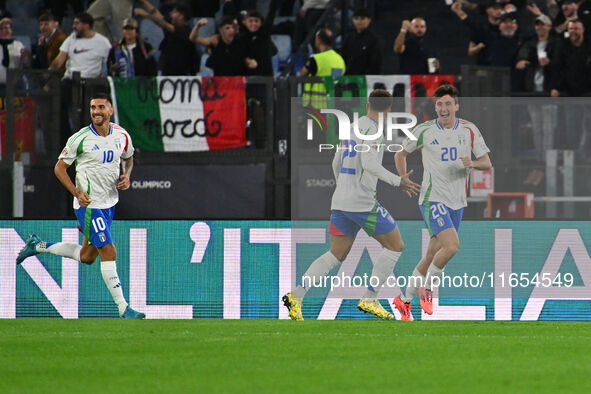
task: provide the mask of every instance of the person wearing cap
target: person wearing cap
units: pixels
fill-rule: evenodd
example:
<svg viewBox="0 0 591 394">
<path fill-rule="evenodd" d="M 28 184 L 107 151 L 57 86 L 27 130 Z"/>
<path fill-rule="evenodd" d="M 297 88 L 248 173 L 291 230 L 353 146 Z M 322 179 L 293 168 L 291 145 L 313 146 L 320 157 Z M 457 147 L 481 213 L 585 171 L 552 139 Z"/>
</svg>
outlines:
<svg viewBox="0 0 591 394">
<path fill-rule="evenodd" d="M 200 63 L 200 57 L 194 45 L 189 38 L 191 30 L 188 24 L 190 17 L 190 10 L 185 6 L 181 4 L 176 4 L 170 14 L 171 22 L 166 21 L 163 15 L 150 3 L 146 0 L 139 0 L 143 7 L 139 7 L 134 10 L 135 15 L 148 18 L 158 25 L 164 31 L 164 38 L 160 45 L 161 54 L 160 59 L 160 64 L 162 75 L 194 75 L 199 71 Z"/>
<path fill-rule="evenodd" d="M 139 35 L 139 28 L 136 20 L 132 18 L 126 18 L 123 23 L 122 39 L 110 50 L 108 61 L 110 75 L 121 77 L 146 76 L 153 76 L 157 74 L 157 67 L 156 62 L 152 55 L 153 49 L 149 43 L 143 41 Z"/>
<path fill-rule="evenodd" d="M 271 38 L 271 31 L 278 6 L 278 0 L 270 0 L 267 16 L 265 17 L 256 10 L 251 10 L 246 13 L 242 19 L 238 10 L 235 6 L 235 2 L 228 1 L 224 4 L 223 11 L 224 16 L 233 16 L 239 21 L 239 28 L 236 40 L 243 48 L 249 63 L 255 64 L 251 60 L 256 61 L 256 67 L 253 68 L 247 67 L 245 71 L 247 75 L 274 76 L 272 58 L 277 53 L 277 49 Z"/>
<path fill-rule="evenodd" d="M 8 68 L 22 68 L 30 59 L 29 53 L 20 41 L 13 39 L 12 21 L 9 14 L 0 16 L 0 44 L 1 48 L 0 53 L 0 85 L 0 95 L 5 96 L 5 90 L 6 76 Z"/>
<path fill-rule="evenodd" d="M 551 56 L 555 51 L 557 43 L 557 39 L 550 34 L 552 25 L 552 21 L 548 16 L 541 14 L 535 19 L 535 29 L 536 37 L 529 40 L 524 43 L 519 50 L 516 61 L 515 68 L 524 71 L 524 76 L 522 90 L 529 92 L 550 92 L 551 65 Z"/>
<path fill-rule="evenodd" d="M 439 72 L 440 65 L 436 55 L 435 48 L 428 43 L 425 39 L 427 30 L 426 20 L 421 17 L 416 17 L 410 21 L 403 20 L 400 31 L 394 42 L 393 51 L 399 55 L 400 61 L 399 71 L 401 74 L 420 75 Z M 428 61 L 432 62 L 431 69 Z"/>
<path fill-rule="evenodd" d="M 541 14 L 535 20 L 535 29 L 536 37 L 525 42 L 519 50 L 515 67 L 518 71 L 522 69 L 523 75 L 521 90 L 528 92 L 536 92 L 544 95 L 549 94 L 552 74 L 553 61 L 551 59 L 559 40 L 551 34 L 552 22 L 548 16 Z M 532 126 L 534 147 L 536 151 L 538 160 L 543 161 L 547 150 L 554 148 L 554 130 L 556 126 L 557 114 L 557 106 L 537 103 L 527 105 L 529 116 Z M 524 183 L 536 185 L 542 181 L 544 174 L 543 169 L 535 168 L 528 173 Z"/>
<path fill-rule="evenodd" d="M 370 30 L 371 18 L 369 11 L 363 8 L 355 11 L 353 17 L 353 23 L 355 31 L 345 36 L 342 47 L 339 52 L 345 60 L 347 73 L 349 75 L 377 75 L 381 74 L 382 64 L 382 48 L 380 40 L 377 35 Z"/>
</svg>

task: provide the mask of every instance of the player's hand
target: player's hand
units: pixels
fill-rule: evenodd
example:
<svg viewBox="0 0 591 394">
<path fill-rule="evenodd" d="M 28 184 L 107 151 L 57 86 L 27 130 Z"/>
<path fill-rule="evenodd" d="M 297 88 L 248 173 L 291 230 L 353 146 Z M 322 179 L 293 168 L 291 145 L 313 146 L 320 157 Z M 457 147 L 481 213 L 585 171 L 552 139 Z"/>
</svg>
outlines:
<svg viewBox="0 0 591 394">
<path fill-rule="evenodd" d="M 470 157 L 460 157 L 461 160 L 465 168 L 472 168 L 473 164 L 473 163 Z"/>
<path fill-rule="evenodd" d="M 129 176 L 128 174 L 123 174 L 119 177 L 119 181 L 117 185 L 117 189 L 124 190 L 125 190 L 129 189 L 130 185 L 130 181 Z"/>
<path fill-rule="evenodd" d="M 401 28 L 406 30 L 409 31 L 411 30 L 412 26 L 410 21 L 408 20 L 403 20 Z"/>
<path fill-rule="evenodd" d="M 411 197 L 418 194 L 421 190 L 421 186 L 410 180 L 410 176 L 414 171 L 415 170 L 410 170 L 410 171 L 403 175 L 401 175 L 401 181 L 399 187 L 410 197 Z"/>
<path fill-rule="evenodd" d="M 84 208 L 85 208 L 89 206 L 91 202 L 91 199 L 88 193 L 84 192 L 80 192 L 77 197 L 78 202 L 81 207 Z"/>
</svg>

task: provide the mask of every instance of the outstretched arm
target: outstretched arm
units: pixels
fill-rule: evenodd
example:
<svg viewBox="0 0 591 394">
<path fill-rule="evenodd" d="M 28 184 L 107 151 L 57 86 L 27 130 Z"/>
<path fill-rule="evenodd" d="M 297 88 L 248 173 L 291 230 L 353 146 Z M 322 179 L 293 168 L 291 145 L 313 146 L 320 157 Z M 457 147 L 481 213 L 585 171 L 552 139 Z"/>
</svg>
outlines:
<svg viewBox="0 0 591 394">
<path fill-rule="evenodd" d="M 378 154 L 376 149 L 373 148 L 366 152 L 359 152 L 363 169 L 383 181 L 393 186 L 398 186 L 402 188 L 404 192 L 411 196 L 420 192 L 420 186 L 409 179 L 409 177 L 412 172 L 406 173 L 399 176 L 385 169 L 377 160 Z"/>
</svg>

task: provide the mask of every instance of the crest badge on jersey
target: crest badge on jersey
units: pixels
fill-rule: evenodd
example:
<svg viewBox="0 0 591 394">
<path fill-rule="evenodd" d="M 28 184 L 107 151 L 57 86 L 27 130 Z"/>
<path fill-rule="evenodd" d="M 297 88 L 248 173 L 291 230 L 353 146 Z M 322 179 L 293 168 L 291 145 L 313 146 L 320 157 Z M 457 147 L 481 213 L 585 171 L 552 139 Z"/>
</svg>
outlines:
<svg viewBox="0 0 591 394">
<path fill-rule="evenodd" d="M 466 137 L 464 136 L 458 136 L 458 143 L 461 145 L 465 145 L 466 143 Z"/>
<path fill-rule="evenodd" d="M 120 142 L 120 139 L 119 138 L 115 138 L 114 141 L 115 144 L 117 149 L 121 149 L 121 145 L 122 146 Z"/>
<path fill-rule="evenodd" d="M 106 241 L 106 237 L 104 233 L 99 233 L 98 236 L 99 236 L 99 240 L 102 242 L 105 242 Z"/>
<path fill-rule="evenodd" d="M 440 217 L 437 220 L 438 225 L 441 227 L 444 225 L 444 219 Z"/>
</svg>

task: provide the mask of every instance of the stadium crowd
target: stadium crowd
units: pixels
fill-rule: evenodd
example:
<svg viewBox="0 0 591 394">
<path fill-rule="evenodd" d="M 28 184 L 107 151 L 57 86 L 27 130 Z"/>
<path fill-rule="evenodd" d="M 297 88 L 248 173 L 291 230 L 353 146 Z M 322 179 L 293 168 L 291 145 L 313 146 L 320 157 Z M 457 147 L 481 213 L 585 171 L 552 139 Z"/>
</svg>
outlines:
<svg viewBox="0 0 591 394">
<path fill-rule="evenodd" d="M 352 28 L 340 27 L 336 17 L 324 17 L 321 24 L 317 23 L 324 14 L 340 10 L 327 10 L 330 0 L 216 0 L 202 1 L 94 0 L 85 11 L 83 0 L 57 1 L 45 0 L 38 6 L 38 42 L 21 42 L 13 35 L 11 13 L 3 9 L 0 18 L 0 35 L 1 51 L 0 83 L 5 83 L 7 67 L 48 68 L 57 57 L 61 72 L 67 77 L 75 70 L 81 71 L 83 77 L 94 77 L 108 74 L 119 77 L 162 75 L 278 75 L 301 45 L 307 46 L 302 53 L 311 54 L 310 58 L 294 62 L 297 70 L 286 70 L 292 74 L 329 76 L 325 70 L 341 69 L 340 62 L 345 61 L 341 72 L 349 75 L 382 74 L 386 44 L 394 40 L 392 50 L 399 58 L 398 74 L 425 74 L 446 72 L 438 56 L 447 49 L 429 39 L 428 25 L 439 21 L 429 21 L 418 15 L 411 20 L 403 19 L 398 35 L 390 38 L 373 30 L 371 25 L 376 3 L 351 1 L 349 6 L 372 4 L 371 8 L 356 8 L 350 15 Z M 469 28 L 470 38 L 466 51 L 477 64 L 511 68 L 511 87 L 513 92 L 536 92 L 554 96 L 585 96 L 591 92 L 591 0 L 494 0 L 478 3 L 465 0 L 455 0 L 449 10 L 457 16 L 457 23 Z M 86 39 L 93 51 L 77 53 L 71 43 Z M 73 31 L 69 38 L 65 32 L 71 27 L 62 23 L 72 8 Z M 329 49 L 335 54 L 329 56 L 319 55 Z M 307 33 L 312 40 L 304 42 Z M 256 9 L 266 9 L 265 15 Z"/>
</svg>

